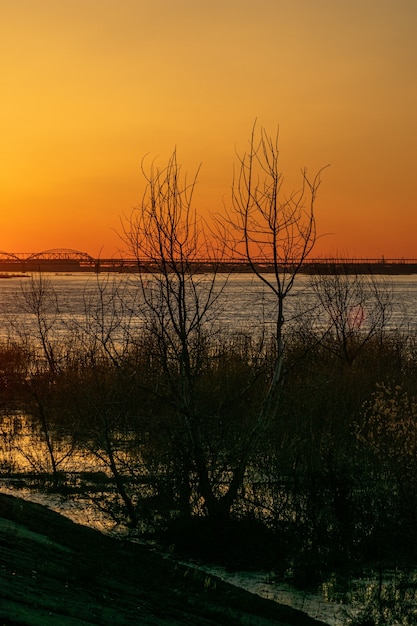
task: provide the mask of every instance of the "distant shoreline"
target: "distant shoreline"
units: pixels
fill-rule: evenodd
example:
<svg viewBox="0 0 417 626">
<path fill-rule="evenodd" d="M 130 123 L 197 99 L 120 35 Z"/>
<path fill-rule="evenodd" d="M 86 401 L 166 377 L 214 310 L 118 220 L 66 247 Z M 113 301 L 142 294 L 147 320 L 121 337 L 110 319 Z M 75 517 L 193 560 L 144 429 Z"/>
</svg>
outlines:
<svg viewBox="0 0 417 626">
<path fill-rule="evenodd" d="M 158 273 L 160 268 L 158 263 L 146 260 L 126 259 L 95 259 L 85 256 L 76 258 L 54 258 L 0 259 L 0 279 L 28 277 L 31 272 L 73 273 Z M 289 262 L 280 264 L 280 270 L 290 273 L 296 271 L 303 274 L 363 274 L 386 275 L 406 275 L 417 274 L 417 259 L 367 260 L 361 259 L 357 260 L 353 259 L 340 260 L 334 259 L 312 259 L 304 262 L 300 268 L 296 262 Z M 260 260 L 255 260 L 252 266 L 245 260 L 219 261 L 204 259 L 192 262 L 187 265 L 187 269 L 197 273 L 210 273 L 214 271 L 221 273 L 234 273 L 238 274 L 249 273 L 255 270 L 261 273 L 270 273 L 275 271 L 275 264 Z"/>
<path fill-rule="evenodd" d="M 0 273 L 0 279 L 20 278 L 29 278 L 29 276 L 28 274 L 20 273 Z"/>
</svg>

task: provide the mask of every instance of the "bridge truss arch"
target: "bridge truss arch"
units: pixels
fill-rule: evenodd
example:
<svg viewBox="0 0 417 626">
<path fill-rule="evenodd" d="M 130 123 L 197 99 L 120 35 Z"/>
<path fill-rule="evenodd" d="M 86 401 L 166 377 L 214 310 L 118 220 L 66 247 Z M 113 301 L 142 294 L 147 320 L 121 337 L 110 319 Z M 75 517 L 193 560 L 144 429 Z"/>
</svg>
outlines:
<svg viewBox="0 0 417 626">
<path fill-rule="evenodd" d="M 85 252 L 67 248 L 57 248 L 31 254 L 26 260 L 29 261 L 53 261 L 57 260 L 62 261 L 72 261 L 94 263 L 95 259 Z"/>
<path fill-rule="evenodd" d="M 14 253 L 9 253 L 4 251 L 0 251 L 0 260 L 13 260 L 17 261 L 21 259 Z"/>
</svg>

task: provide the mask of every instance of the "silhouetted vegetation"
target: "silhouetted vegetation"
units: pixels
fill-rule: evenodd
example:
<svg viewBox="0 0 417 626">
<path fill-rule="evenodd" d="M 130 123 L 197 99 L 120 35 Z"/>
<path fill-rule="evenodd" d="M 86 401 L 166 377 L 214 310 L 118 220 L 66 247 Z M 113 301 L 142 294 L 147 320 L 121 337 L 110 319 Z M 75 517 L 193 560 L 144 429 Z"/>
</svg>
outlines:
<svg viewBox="0 0 417 626">
<path fill-rule="evenodd" d="M 392 295 L 369 276 L 313 275 L 311 285 L 315 302 L 288 322 L 285 307 L 299 270 L 315 241 L 314 204 L 320 177 L 310 182 L 303 171 L 301 192 L 280 202 L 281 180 L 278 170 L 277 145 L 262 132 L 258 144 L 252 135 L 249 153 L 242 157 L 234 190 L 235 232 L 240 232 L 243 252 L 251 263 L 253 253 L 275 259 L 274 271 L 266 277 L 254 266 L 254 274 L 276 300 L 272 334 L 262 325 L 250 332 L 220 331 L 217 321 L 219 299 L 228 277 L 215 272 L 221 255 L 190 208 L 194 185 L 181 178 L 175 152 L 164 170 L 150 169 L 144 199 L 125 224 L 125 237 L 133 252 L 155 265 L 155 272 L 121 279 L 98 279 L 96 293 L 85 300 L 84 316 L 65 320 L 51 283 L 43 277 L 33 278 L 23 297 L 26 309 L 35 321 L 36 334 L 15 326 L 0 347 L 0 469 L 6 477 L 20 476 L 67 496 L 88 498 L 113 519 L 177 549 L 234 566 L 266 567 L 289 573 L 300 584 L 310 583 L 333 570 L 376 565 L 380 568 L 417 561 L 417 344 L 414 336 L 387 330 Z M 209 275 L 196 272 L 194 260 L 203 253 L 214 265 Z M 299 259 L 291 273 L 279 261 Z M 262 183 L 257 168 L 267 176 Z"/>
<path fill-rule="evenodd" d="M 386 332 L 368 342 L 350 365 L 340 360 L 339 356 L 304 331 L 291 330 L 286 337 L 285 380 L 278 413 L 252 448 L 243 482 L 227 518 L 220 521 L 209 512 L 201 496 L 186 426 L 177 411 L 174 382 L 180 383 L 181 372 L 172 371 L 168 389 L 164 364 L 160 361 L 151 336 L 144 329 L 117 362 L 104 353 L 81 353 L 81 346 L 62 348 L 59 369 L 52 373 L 46 360 L 34 369 L 31 352 L 9 344 L 0 346 L 0 369 L 8 375 L 2 377 L 1 467 L 4 475 L 31 474 L 49 488 L 78 495 L 84 491 L 115 519 L 141 528 L 143 533 L 155 533 L 183 550 L 241 565 L 292 567 L 296 577 L 361 562 L 392 564 L 415 561 L 417 499 L 416 344 L 406 336 Z M 213 490 L 220 495 L 227 485 L 228 475 L 258 417 L 274 363 L 275 345 L 237 334 L 206 339 L 201 368 L 193 393 L 198 411 L 195 416 Z"/>
</svg>

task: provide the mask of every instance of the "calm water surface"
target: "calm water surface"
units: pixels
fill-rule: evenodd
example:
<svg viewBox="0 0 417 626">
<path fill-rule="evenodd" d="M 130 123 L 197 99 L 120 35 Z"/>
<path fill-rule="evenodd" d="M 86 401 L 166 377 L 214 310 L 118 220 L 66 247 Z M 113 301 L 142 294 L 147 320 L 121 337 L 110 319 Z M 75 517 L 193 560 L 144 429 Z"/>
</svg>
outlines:
<svg viewBox="0 0 417 626">
<path fill-rule="evenodd" d="M 138 305 L 134 301 L 139 292 L 137 288 L 137 277 L 124 275 L 106 275 L 82 274 L 64 275 L 44 274 L 57 296 L 60 320 L 64 322 L 85 319 L 85 312 L 97 304 L 100 289 L 103 302 L 109 306 L 116 287 L 122 295 L 125 303 L 130 305 L 128 315 L 139 324 L 141 320 Z M 259 280 L 248 274 L 230 276 L 225 286 L 221 274 L 218 280 L 217 289 L 219 296 L 212 310 L 211 320 L 220 328 L 231 331 L 252 330 L 260 324 L 272 327 L 276 309 L 276 302 L 270 292 Z M 387 323 L 387 329 L 417 329 L 417 275 L 387 277 L 387 276 L 374 277 L 381 289 L 390 291 L 392 300 L 391 313 Z M 16 278 L 0 279 L 0 318 L 4 335 L 6 322 L 11 321 L 17 326 L 28 324 L 31 318 L 23 304 L 23 292 L 30 289 L 30 278 Z M 289 324 L 299 317 L 300 312 L 307 313 L 320 325 L 320 316 L 317 312 L 317 299 L 311 286 L 311 279 L 307 276 L 299 276 L 294 287 L 286 301 L 285 319 Z M 210 277 L 202 278 L 202 288 L 210 283 Z M 56 323 L 57 330 L 60 323 Z"/>
</svg>

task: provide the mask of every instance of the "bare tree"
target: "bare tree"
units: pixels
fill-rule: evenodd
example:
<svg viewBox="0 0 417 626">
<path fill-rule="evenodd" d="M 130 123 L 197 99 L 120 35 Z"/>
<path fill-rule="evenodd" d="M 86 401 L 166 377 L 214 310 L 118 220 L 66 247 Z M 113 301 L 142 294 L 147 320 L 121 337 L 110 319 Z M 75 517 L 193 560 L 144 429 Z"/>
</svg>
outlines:
<svg viewBox="0 0 417 626">
<path fill-rule="evenodd" d="M 56 330 L 59 320 L 59 308 L 57 296 L 50 280 L 41 273 L 30 276 L 29 285 L 22 288 L 23 310 L 30 316 L 33 321 L 34 329 L 33 336 L 39 344 L 40 351 L 39 355 L 45 362 L 50 373 L 55 375 L 59 369 L 58 356 L 58 341 L 56 337 Z M 25 329 L 24 333 L 31 334 L 29 329 Z M 23 329 L 19 328 L 17 331 L 21 335 Z"/>
<path fill-rule="evenodd" d="M 48 463 L 51 469 L 54 483 L 58 482 L 60 468 L 72 452 L 72 445 L 63 446 L 57 422 L 53 417 L 56 409 L 55 386 L 56 380 L 61 371 L 65 352 L 58 328 L 61 320 L 57 296 L 51 281 L 42 274 L 30 276 L 29 284 L 22 287 L 22 308 L 28 316 L 28 322 L 25 326 L 12 323 L 12 327 L 26 355 L 27 366 L 26 383 L 31 396 L 30 411 L 35 421 L 34 425 L 38 429 L 46 447 Z M 33 454 L 29 450 L 23 453 L 32 465 L 36 465 Z"/>
<path fill-rule="evenodd" d="M 140 288 L 143 302 L 143 313 L 165 376 L 157 392 L 167 397 L 183 424 L 191 468 L 187 467 L 183 473 L 193 472 L 197 477 L 197 490 L 207 513 L 212 519 L 223 520 L 229 517 L 232 507 L 243 484 L 248 462 L 258 442 L 277 410 L 277 392 L 282 379 L 284 301 L 292 288 L 296 277 L 313 246 L 316 235 L 313 209 L 320 178 L 318 174 L 311 183 L 302 171 L 302 190 L 280 201 L 281 177 L 278 166 L 278 138 L 274 141 L 262 130 L 258 141 L 253 127 L 249 152 L 239 159 L 239 171 L 233 186 L 233 217 L 229 221 L 240 234 L 245 256 L 255 274 L 275 295 L 278 307 L 276 321 L 276 353 L 270 382 L 257 418 L 239 434 L 238 441 L 227 449 L 227 442 L 222 448 L 221 455 L 213 462 L 208 429 L 214 421 L 198 400 L 198 382 L 210 351 L 210 325 L 219 294 L 216 251 L 192 208 L 192 202 L 197 176 L 189 182 L 181 174 L 175 150 L 164 169 L 159 169 L 152 165 L 148 173 L 144 171 L 147 185 L 142 202 L 124 225 L 124 239 L 138 260 Z M 260 258 L 273 263 L 273 273 L 266 278 L 257 265 Z M 198 266 L 202 258 L 213 260 L 210 275 L 201 274 Z M 239 393 L 240 399 L 249 391 L 246 383 Z"/>
<path fill-rule="evenodd" d="M 124 240 L 137 259 L 139 268 L 138 280 L 142 302 L 140 313 L 145 321 L 145 327 L 164 376 L 154 393 L 166 399 L 183 428 L 177 442 L 178 462 L 182 463 L 183 481 L 191 482 L 191 472 L 197 476 L 197 489 L 209 515 L 215 515 L 218 504 L 210 470 L 209 454 L 206 443 L 209 421 L 204 414 L 204 408 L 197 400 L 197 385 L 205 365 L 216 306 L 226 278 L 219 279 L 218 274 L 220 252 L 206 234 L 205 225 L 193 208 L 193 198 L 198 172 L 190 181 L 182 174 L 175 150 L 162 170 L 152 163 L 149 170 L 142 169 L 147 184 L 142 201 L 123 225 Z M 191 491 L 184 484 L 180 491 L 185 494 Z"/>
<path fill-rule="evenodd" d="M 285 304 L 303 267 L 315 244 L 317 236 L 315 214 L 315 205 L 323 168 L 310 179 L 305 168 L 301 172 L 301 189 L 285 195 L 283 185 L 284 181 L 279 162 L 279 135 L 270 136 L 264 128 L 258 129 L 256 122 L 253 126 L 247 151 L 238 156 L 238 165 L 234 176 L 232 192 L 232 211 L 228 219 L 233 233 L 237 233 L 234 248 L 249 265 L 256 278 L 262 283 L 275 302 L 275 352 L 269 377 L 269 384 L 251 431 L 248 435 L 238 463 L 235 467 L 228 497 L 230 503 L 243 482 L 249 459 L 265 430 L 278 414 L 280 390 L 283 380 L 284 344 Z"/>
<path fill-rule="evenodd" d="M 351 366 L 364 347 L 374 338 L 379 337 L 386 328 L 391 315 L 393 302 L 392 289 L 386 279 L 376 277 L 371 274 L 346 274 L 336 265 L 331 273 L 317 274 L 312 277 L 311 284 L 318 299 L 319 309 L 322 313 L 320 320 L 320 344 L 338 356 L 346 365 Z"/>
<path fill-rule="evenodd" d="M 90 361 L 93 367 L 95 359 L 107 358 L 116 368 L 120 366 L 130 349 L 130 339 L 132 335 L 132 326 L 135 322 L 134 310 L 135 306 L 135 294 L 128 279 L 122 278 L 118 275 L 112 277 L 97 275 L 94 286 L 85 289 L 83 296 L 83 316 L 76 319 L 69 320 L 67 325 L 72 335 L 79 344 L 79 348 Z"/>
</svg>

